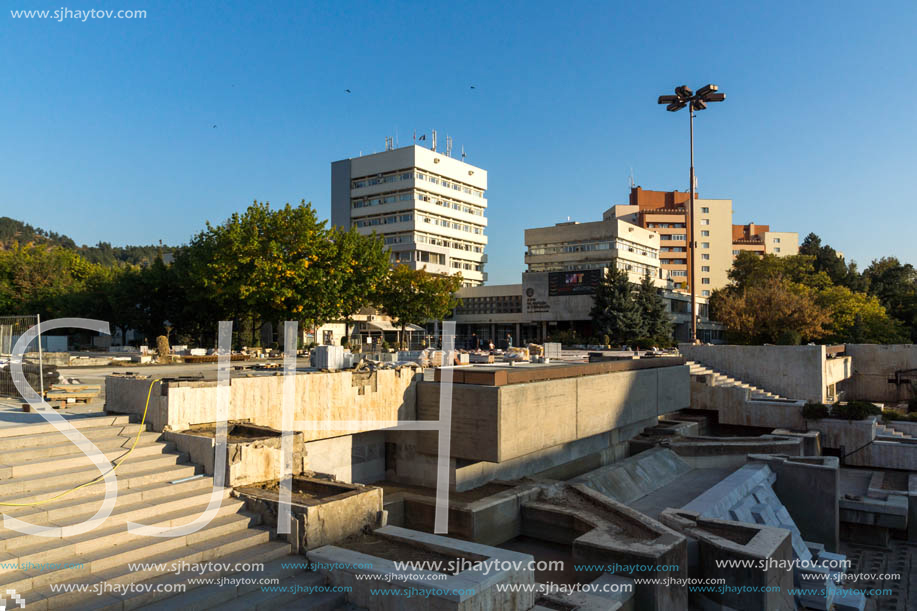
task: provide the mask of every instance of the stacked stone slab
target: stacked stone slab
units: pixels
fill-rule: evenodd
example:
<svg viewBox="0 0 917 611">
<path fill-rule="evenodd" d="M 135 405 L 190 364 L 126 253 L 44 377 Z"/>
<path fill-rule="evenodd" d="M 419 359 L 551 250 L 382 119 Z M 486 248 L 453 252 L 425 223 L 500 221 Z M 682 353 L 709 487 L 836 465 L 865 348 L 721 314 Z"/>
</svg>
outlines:
<svg viewBox="0 0 917 611">
<path fill-rule="evenodd" d="M 127 522 L 168 528 L 192 522 L 205 511 L 212 496 L 213 481 L 210 477 L 188 478 L 195 475 L 198 468 L 185 462 L 185 455 L 170 452 L 171 445 L 160 442 L 156 433 L 142 432 L 136 447 L 117 469 L 118 497 L 110 517 L 88 533 L 61 538 L 47 538 L 0 527 L 0 551 L 8 568 L 0 569 L 0 591 L 13 589 L 26 600 L 29 609 L 129 609 L 150 607 L 168 609 L 255 608 L 259 601 L 281 606 L 295 598 L 307 608 L 327 608 L 313 605 L 344 602 L 343 596 L 306 598 L 302 594 L 262 593 L 259 585 L 214 586 L 191 583 L 191 578 L 217 578 L 235 574 L 235 563 L 263 563 L 264 571 L 233 576 L 253 578 L 278 578 L 284 583 L 323 584 L 324 577 L 284 565 L 294 560 L 288 543 L 270 540 L 270 531 L 259 527 L 259 519 L 243 512 L 243 502 L 230 496 L 230 488 L 218 491 L 220 502 L 213 520 L 196 533 L 170 538 L 142 536 L 127 531 Z M 88 458 L 49 423 L 0 428 L 0 449 L 5 457 L 0 472 L 0 498 L 6 503 L 32 503 L 49 498 L 99 476 L 99 471 Z M 39 505 L 3 507 L 3 513 L 32 524 L 59 527 L 78 524 L 94 516 L 104 499 L 105 485 L 100 483 L 80 488 L 56 500 Z M 123 458 L 140 429 L 125 416 L 70 418 L 71 423 L 111 461 Z M 91 588 L 97 584 L 122 585 L 131 584 L 183 584 L 188 590 L 181 594 L 155 591 L 97 595 Z M 228 564 L 230 568 L 214 569 L 207 573 L 175 572 L 169 565 L 183 562 Z M 88 584 L 90 592 L 52 591 L 50 585 Z M 149 566 L 131 571 L 129 563 L 159 563 L 159 569 Z M 44 570 L 11 567 L 14 562 L 26 567 L 46 562 Z"/>
<path fill-rule="evenodd" d="M 833 591 L 840 588 L 835 572 L 825 567 L 827 561 L 837 562 L 846 559 L 841 555 L 824 552 L 824 547 L 813 546 L 804 541 L 796 524 L 772 488 L 777 476 L 766 464 L 750 463 L 733 473 L 683 507 L 685 511 L 695 512 L 702 517 L 765 525 L 790 530 L 794 558 L 802 564 L 794 570 L 794 583 L 798 588 L 823 589 L 828 593 L 825 597 L 807 597 L 799 602 L 812 609 L 831 609 L 833 603 L 838 610 L 862 610 L 866 604 L 863 595 L 834 597 Z M 813 556 L 812 548 L 817 551 Z"/>
</svg>

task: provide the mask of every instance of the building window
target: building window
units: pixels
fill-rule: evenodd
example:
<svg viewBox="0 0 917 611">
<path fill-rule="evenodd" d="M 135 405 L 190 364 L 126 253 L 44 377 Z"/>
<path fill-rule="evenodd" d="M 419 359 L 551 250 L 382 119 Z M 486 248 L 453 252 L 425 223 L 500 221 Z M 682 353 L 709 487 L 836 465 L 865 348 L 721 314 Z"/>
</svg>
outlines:
<svg viewBox="0 0 917 611">
<path fill-rule="evenodd" d="M 709 290 L 702 290 L 702 296 L 707 297 L 709 297 L 711 293 Z"/>
<path fill-rule="evenodd" d="M 708 242 L 702 242 L 701 244 L 701 248 L 707 249 L 710 247 L 710 243 Z"/>
<path fill-rule="evenodd" d="M 702 230 L 701 232 L 701 236 L 704 237 L 709 237 L 710 233 L 708 230 Z"/>
<path fill-rule="evenodd" d="M 709 219 L 701 219 L 700 221 L 700 225 L 704 225 L 705 226 L 710 224 L 710 223 Z"/>
<path fill-rule="evenodd" d="M 707 253 L 703 253 L 701 256 L 702 260 L 710 260 L 710 255 Z"/>
<path fill-rule="evenodd" d="M 782 250 L 778 247 L 777 247 L 774 249 L 775 253 L 780 253 L 781 251 Z"/>
<path fill-rule="evenodd" d="M 776 243 L 780 243 L 781 241 L 781 239 L 779 238 L 773 238 L 773 242 Z"/>
<path fill-rule="evenodd" d="M 701 210 L 701 212 L 705 214 L 708 213 L 709 213 L 710 210 L 709 207 L 702 207 Z"/>
<path fill-rule="evenodd" d="M 711 284 L 710 283 L 710 278 L 705 277 L 701 279 L 701 283 L 707 285 Z"/>
<path fill-rule="evenodd" d="M 710 272 L 710 266 L 702 266 L 701 269 L 702 272 Z"/>
<path fill-rule="evenodd" d="M 740 253 L 740 250 L 733 250 L 732 253 L 735 257 L 736 256 Z"/>
<path fill-rule="evenodd" d="M 687 274 L 686 270 L 673 270 L 670 272 L 670 276 L 677 277 L 682 277 L 687 275 Z"/>
</svg>

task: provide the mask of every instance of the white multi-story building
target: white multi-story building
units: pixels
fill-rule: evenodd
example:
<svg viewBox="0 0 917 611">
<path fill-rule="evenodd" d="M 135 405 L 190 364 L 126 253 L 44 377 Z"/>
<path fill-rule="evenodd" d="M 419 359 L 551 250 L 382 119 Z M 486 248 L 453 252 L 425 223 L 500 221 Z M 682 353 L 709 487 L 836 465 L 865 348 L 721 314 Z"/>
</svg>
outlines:
<svg viewBox="0 0 917 611">
<path fill-rule="evenodd" d="M 406 264 L 415 269 L 423 268 L 434 274 L 462 274 L 466 286 L 476 286 L 485 282 L 486 208 L 487 171 L 430 149 L 414 145 L 332 163 L 332 224 L 348 228 L 354 225 L 363 234 L 379 233 L 390 250 L 392 264 Z"/>
</svg>

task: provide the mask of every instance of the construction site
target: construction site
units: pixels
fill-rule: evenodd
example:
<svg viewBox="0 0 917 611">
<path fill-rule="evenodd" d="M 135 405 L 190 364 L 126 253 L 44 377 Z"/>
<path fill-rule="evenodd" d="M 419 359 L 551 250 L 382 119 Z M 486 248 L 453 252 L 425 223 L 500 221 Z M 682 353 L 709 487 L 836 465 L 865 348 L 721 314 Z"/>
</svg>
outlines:
<svg viewBox="0 0 917 611">
<path fill-rule="evenodd" d="M 683 345 L 668 354 L 561 350 L 559 343 L 485 354 L 461 350 L 400 352 L 362 357 L 325 345 L 300 356 L 291 370 L 278 361 L 225 358 L 223 380 L 213 362 L 64 365 L 24 380 L 47 385 L 43 407 L 5 400 L 0 414 L 0 493 L 5 517 L 0 540 L 2 590 L 13 591 L 32 609 L 361 609 L 550 610 L 813 609 L 902 611 L 917 608 L 917 424 L 907 416 L 917 388 L 917 347 L 910 345 L 769 346 Z M 108 517 L 98 517 L 107 499 L 105 469 L 74 442 L 85 438 L 109 461 L 118 493 Z M 136 526 L 174 528 L 196 524 L 205 515 L 206 524 L 167 536 L 152 536 Z M 285 464 L 290 496 L 284 501 Z M 876 410 L 854 413 L 865 402 Z"/>
</svg>

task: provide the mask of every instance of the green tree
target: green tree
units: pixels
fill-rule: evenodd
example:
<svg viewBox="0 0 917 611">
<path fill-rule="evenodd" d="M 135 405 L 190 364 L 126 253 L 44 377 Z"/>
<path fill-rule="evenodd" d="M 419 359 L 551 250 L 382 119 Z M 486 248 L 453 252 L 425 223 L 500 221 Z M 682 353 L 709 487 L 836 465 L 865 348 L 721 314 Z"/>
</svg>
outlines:
<svg viewBox="0 0 917 611">
<path fill-rule="evenodd" d="M 910 264 L 902 264 L 896 257 L 886 257 L 874 261 L 864 270 L 863 276 L 868 288 L 869 294 L 876 296 L 890 315 L 902 322 L 910 336 L 911 341 L 917 341 L 917 270 Z"/>
<path fill-rule="evenodd" d="M 659 293 L 650 274 L 645 274 L 638 285 L 635 298 L 639 308 L 647 338 L 657 343 L 668 344 L 672 338 L 672 321 L 665 302 Z"/>
<path fill-rule="evenodd" d="M 827 310 L 816 303 L 816 292 L 809 287 L 790 283 L 778 276 L 757 284 L 739 289 L 715 291 L 710 301 L 713 318 L 726 325 L 730 340 L 739 343 L 757 344 L 766 343 L 787 343 L 785 339 L 790 334 L 796 335 L 804 341 L 822 338 L 830 319 Z"/>
<path fill-rule="evenodd" d="M 277 323 L 288 319 L 318 325 L 337 317 L 342 304 L 336 292 L 337 280 L 344 271 L 336 267 L 335 248 L 325 221 L 320 221 L 311 205 L 303 202 L 294 207 L 289 204 L 273 211 L 268 204 L 255 202 L 243 213 L 236 213 L 220 225 L 207 224 L 206 229 L 194 237 L 183 256 L 184 260 L 181 268 L 187 284 L 198 285 L 208 292 L 217 312 L 239 321 L 250 318 Z"/>
<path fill-rule="evenodd" d="M 641 309 L 635 298 L 634 285 L 629 282 L 627 273 L 611 265 L 599 281 L 591 314 L 595 335 L 607 335 L 615 343 L 624 343 L 647 336 L 647 328 L 642 315 Z"/>
<path fill-rule="evenodd" d="M 365 306 L 372 305 L 372 299 L 381 283 L 386 279 L 389 273 L 389 254 L 385 246 L 383 238 L 375 234 L 367 236 L 361 234 L 353 227 L 346 231 L 338 227 L 332 228 L 331 239 L 334 246 L 332 268 L 336 273 L 329 275 L 329 283 L 333 282 L 335 286 L 332 292 L 338 297 L 337 316 L 345 321 L 345 338 L 349 337 L 349 329 L 353 315 Z"/>
<path fill-rule="evenodd" d="M 422 269 L 416 271 L 403 264 L 395 267 L 379 286 L 376 299 L 386 314 L 397 320 L 401 327 L 399 342 L 404 346 L 405 329 L 407 324 L 419 325 L 432 320 L 440 320 L 446 317 L 461 301 L 454 295 L 462 285 L 461 275 L 449 276 L 441 276 L 432 274 Z"/>
</svg>

